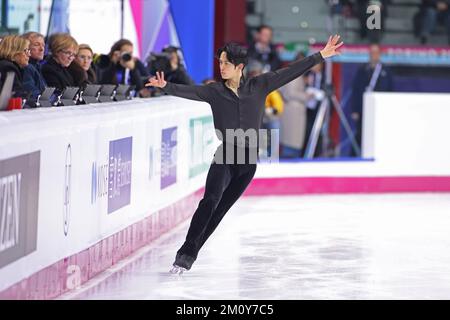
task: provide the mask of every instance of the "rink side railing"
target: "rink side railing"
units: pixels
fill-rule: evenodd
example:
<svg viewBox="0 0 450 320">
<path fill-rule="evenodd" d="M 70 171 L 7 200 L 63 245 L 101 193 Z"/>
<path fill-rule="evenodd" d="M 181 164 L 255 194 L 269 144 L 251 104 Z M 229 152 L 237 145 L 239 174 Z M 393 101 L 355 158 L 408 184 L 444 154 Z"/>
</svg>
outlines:
<svg viewBox="0 0 450 320">
<path fill-rule="evenodd" d="M 208 104 L 170 97 L 107 104 L 35 110 L 20 110 L 0 114 L 0 272 L 0 299 L 51 299 L 79 286 L 190 217 L 198 204 L 210 162 L 217 144 L 210 109 Z M 371 94 L 366 97 L 365 125 L 363 153 L 374 161 L 278 163 L 259 165 L 255 179 L 247 191 L 246 195 L 330 193 L 450 191 L 450 156 L 444 140 L 450 136 L 450 127 L 445 123 L 450 117 L 450 97 L 446 95 Z"/>
<path fill-rule="evenodd" d="M 139 248 L 168 231 L 191 215 L 197 205 L 215 147 L 213 122 L 209 106 L 203 103 L 167 97 L 108 104 L 34 110 L 22 110 L 0 113 L 0 222 L 0 298 L 52 298 L 78 286 Z"/>
</svg>

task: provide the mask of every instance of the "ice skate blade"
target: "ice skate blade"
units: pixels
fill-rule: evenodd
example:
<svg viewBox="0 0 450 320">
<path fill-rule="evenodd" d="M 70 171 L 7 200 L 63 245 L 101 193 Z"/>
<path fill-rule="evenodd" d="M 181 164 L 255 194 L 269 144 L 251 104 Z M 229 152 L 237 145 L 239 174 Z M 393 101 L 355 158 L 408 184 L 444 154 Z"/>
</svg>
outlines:
<svg viewBox="0 0 450 320">
<path fill-rule="evenodd" d="M 173 266 L 171 270 L 170 271 L 171 274 L 177 274 L 181 275 L 186 271 L 188 270 L 182 267 L 177 266 Z"/>
</svg>

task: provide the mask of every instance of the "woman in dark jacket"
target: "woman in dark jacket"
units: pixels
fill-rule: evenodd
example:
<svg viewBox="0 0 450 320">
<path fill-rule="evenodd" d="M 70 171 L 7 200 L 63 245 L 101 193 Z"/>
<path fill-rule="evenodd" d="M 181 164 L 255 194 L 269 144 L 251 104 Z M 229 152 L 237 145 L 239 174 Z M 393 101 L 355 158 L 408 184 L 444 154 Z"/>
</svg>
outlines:
<svg viewBox="0 0 450 320">
<path fill-rule="evenodd" d="M 25 90 L 23 84 L 23 80 L 24 68 L 28 65 L 30 56 L 30 51 L 29 47 L 30 43 L 28 40 L 16 35 L 10 35 L 4 37 L 0 43 L 0 85 L 3 86 L 3 82 L 6 77 L 8 72 L 12 72 L 15 74 L 13 88 L 14 96 L 17 97 L 27 98 L 28 94 Z"/>
<path fill-rule="evenodd" d="M 78 44 L 74 38 L 68 34 L 58 34 L 51 39 L 50 48 L 52 54 L 48 57 L 47 62 L 43 65 L 42 70 L 43 75 L 49 87 L 55 87 L 58 92 L 62 92 L 66 87 L 72 87 L 76 86 L 75 80 L 69 71 L 68 68 L 73 61 L 78 51 Z"/>
<path fill-rule="evenodd" d="M 84 88 L 89 84 L 97 84 L 97 79 L 96 72 L 92 63 L 93 59 L 93 51 L 90 46 L 82 43 L 79 47 L 78 53 L 75 60 L 74 60 L 69 67 L 69 71 L 74 79 L 76 86 Z"/>
</svg>

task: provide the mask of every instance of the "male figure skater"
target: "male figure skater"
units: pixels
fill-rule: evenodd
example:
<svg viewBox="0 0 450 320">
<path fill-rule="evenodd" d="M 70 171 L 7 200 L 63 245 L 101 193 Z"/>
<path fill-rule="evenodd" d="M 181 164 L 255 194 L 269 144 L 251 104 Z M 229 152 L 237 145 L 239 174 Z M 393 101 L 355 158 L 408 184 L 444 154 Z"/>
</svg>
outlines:
<svg viewBox="0 0 450 320">
<path fill-rule="evenodd" d="M 156 77 L 152 77 L 146 85 L 160 88 L 167 94 L 194 100 L 207 102 L 211 105 L 215 128 L 218 136 L 223 142 L 216 152 L 207 176 L 204 195 L 197 208 L 192 218 L 185 242 L 177 252 L 171 273 L 180 273 L 190 269 L 204 243 L 216 228 L 226 213 L 243 193 L 255 174 L 256 168 L 256 155 L 259 143 L 249 142 L 246 136 L 236 135 L 229 137 L 230 130 L 236 132 L 259 131 L 264 113 L 266 95 L 298 77 L 318 63 L 322 62 L 326 58 L 339 54 L 337 50 L 344 42 L 339 43 L 340 35 L 329 36 L 327 44 L 322 50 L 302 60 L 294 62 L 287 67 L 244 80 L 242 74 L 247 61 L 247 50 L 238 44 L 230 43 L 219 49 L 217 55 L 219 62 L 222 81 L 202 86 L 176 84 L 165 81 L 163 72 L 157 72 Z M 244 159 L 238 157 L 244 153 Z"/>
</svg>

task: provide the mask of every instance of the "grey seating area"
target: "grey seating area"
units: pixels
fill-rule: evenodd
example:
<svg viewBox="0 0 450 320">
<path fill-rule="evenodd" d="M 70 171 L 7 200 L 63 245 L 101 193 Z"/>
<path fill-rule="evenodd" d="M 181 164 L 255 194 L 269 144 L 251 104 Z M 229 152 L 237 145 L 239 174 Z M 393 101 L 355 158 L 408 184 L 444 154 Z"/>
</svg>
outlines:
<svg viewBox="0 0 450 320">
<path fill-rule="evenodd" d="M 359 36 L 359 22 L 357 17 L 345 18 L 339 15 L 331 16 L 328 1 L 322 0 L 247 0 L 248 12 L 246 22 L 250 30 L 261 24 L 268 24 L 274 28 L 274 42 L 278 43 L 297 42 L 322 42 L 326 40 L 331 31 L 342 34 L 346 43 L 368 43 L 367 39 L 361 40 Z M 392 0 L 388 8 L 388 16 L 386 20 L 384 35 L 382 41 L 385 44 L 416 45 L 420 43 L 419 39 L 415 38 L 413 32 L 413 16 L 419 10 L 420 0 Z M 435 33 L 429 40 L 428 45 L 447 45 L 447 37 L 445 29 L 442 25 L 438 25 Z"/>
</svg>

